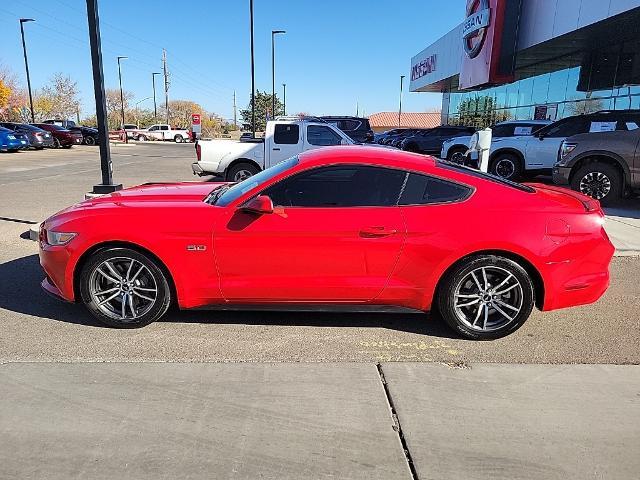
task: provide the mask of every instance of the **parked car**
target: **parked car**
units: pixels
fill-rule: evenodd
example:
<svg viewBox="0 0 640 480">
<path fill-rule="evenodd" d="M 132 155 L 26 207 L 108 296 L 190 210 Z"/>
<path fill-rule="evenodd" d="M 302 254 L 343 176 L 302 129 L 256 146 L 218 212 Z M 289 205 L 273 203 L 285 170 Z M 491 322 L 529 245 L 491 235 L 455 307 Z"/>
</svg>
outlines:
<svg viewBox="0 0 640 480">
<path fill-rule="evenodd" d="M 173 127 L 167 124 L 155 124 L 146 129 L 135 130 L 132 137 L 139 141 L 155 140 L 166 141 L 174 141 L 177 143 L 182 143 L 189 140 L 189 133 L 186 129 Z"/>
<path fill-rule="evenodd" d="M 73 132 L 65 128 L 55 124 L 40 123 L 30 124 L 45 130 L 52 134 L 55 148 L 69 148 L 74 145 L 82 144 L 83 140 L 82 134 L 78 132 Z"/>
<path fill-rule="evenodd" d="M 72 120 L 52 119 L 48 119 L 43 121 L 43 123 L 60 126 L 64 128 L 69 128 L 77 126 L 76 122 Z"/>
<path fill-rule="evenodd" d="M 83 136 L 83 143 L 90 146 L 95 145 L 98 143 L 99 134 L 97 129 L 91 127 L 82 126 L 70 127 L 68 131 L 79 133 Z"/>
<path fill-rule="evenodd" d="M 388 134 L 383 137 L 380 142 L 381 145 L 392 145 L 393 142 L 397 140 L 416 133 L 422 129 L 408 128 L 398 128 L 400 129 L 395 129 Z"/>
<path fill-rule="evenodd" d="M 442 149 L 443 142 L 453 137 L 464 135 L 471 135 L 477 130 L 473 127 L 457 126 L 446 125 L 421 131 L 409 136 L 404 137 L 397 146 L 403 150 L 417 153 L 428 154 L 432 154 L 436 155 L 440 153 Z"/>
<path fill-rule="evenodd" d="M 489 172 L 510 179 L 519 179 L 525 174 L 531 175 L 541 173 L 551 174 L 552 169 L 558 157 L 560 146 L 567 137 L 581 133 L 594 132 L 610 130 L 627 130 L 627 123 L 637 121 L 640 116 L 640 110 L 601 111 L 589 114 L 567 117 L 542 128 L 532 135 L 527 135 L 493 139 L 489 163 Z"/>
<path fill-rule="evenodd" d="M 572 189 L 599 200 L 605 206 L 616 204 L 622 198 L 640 189 L 640 121 L 626 123 L 632 130 L 581 134 L 571 136 L 562 142 L 558 161 L 553 168 L 553 182 L 562 185 L 570 185 Z"/>
<path fill-rule="evenodd" d="M 131 124 L 124 124 L 123 127 L 124 131 L 126 132 L 127 138 L 131 139 L 135 139 L 139 130 L 140 130 L 138 126 L 139 125 Z"/>
<path fill-rule="evenodd" d="M 502 138 L 527 135 L 531 135 L 543 127 L 553 122 L 546 120 L 516 120 L 514 121 L 507 121 L 498 123 L 492 127 L 492 138 Z M 465 155 L 469 148 L 469 143 L 472 135 L 456 136 L 444 141 L 440 154 L 440 158 L 462 164 L 465 160 Z"/>
<path fill-rule="evenodd" d="M 408 130 L 405 128 L 398 128 L 394 129 L 391 129 L 381 133 L 375 133 L 374 135 L 374 139 L 377 144 L 384 144 L 384 143 L 388 137 L 394 136 L 405 130 Z"/>
<path fill-rule="evenodd" d="M 449 326 L 470 340 L 499 338 L 519 329 L 536 306 L 544 311 L 591 303 L 599 299 L 609 286 L 609 265 L 615 249 L 602 228 L 604 216 L 598 202 L 582 194 L 554 186 L 517 184 L 457 165 L 391 149 L 351 146 L 321 149 L 296 155 L 235 185 L 194 182 L 146 184 L 85 201 L 53 215 L 41 224 L 39 237 L 40 261 L 46 275 L 41 285 L 49 293 L 70 302 L 81 302 L 100 322 L 113 327 L 141 327 L 161 318 L 172 303 L 184 309 L 216 306 L 263 305 L 285 309 L 290 305 L 370 305 L 400 307 L 423 311 L 437 309 Z M 488 222 L 486 218 L 500 218 L 500 222 Z"/>
<path fill-rule="evenodd" d="M 29 147 L 29 143 L 27 138 L 25 135 L 19 134 L 9 129 L 0 126 L 0 151 L 15 152 Z"/>
<path fill-rule="evenodd" d="M 374 133 L 367 118 L 347 116 L 324 116 L 319 117 L 328 123 L 332 124 L 341 130 L 357 143 L 372 143 L 374 138 Z"/>
<path fill-rule="evenodd" d="M 265 137 L 249 141 L 215 140 L 199 140 L 196 149 L 197 161 L 192 164 L 193 174 L 202 175 L 206 174 L 220 176 L 230 181 L 238 182 L 286 159 L 305 151 L 327 146 L 346 144 L 347 145 L 355 144 L 353 140 L 335 126 L 315 117 L 288 117 L 279 117 L 279 119 L 267 122 L 266 126 Z"/>
<path fill-rule="evenodd" d="M 28 137 L 29 145 L 36 149 L 42 149 L 46 147 L 53 147 L 54 145 L 53 136 L 47 131 L 29 124 L 10 122 L 0 122 L 0 126 L 14 131 L 18 133 L 26 135 Z"/>
</svg>

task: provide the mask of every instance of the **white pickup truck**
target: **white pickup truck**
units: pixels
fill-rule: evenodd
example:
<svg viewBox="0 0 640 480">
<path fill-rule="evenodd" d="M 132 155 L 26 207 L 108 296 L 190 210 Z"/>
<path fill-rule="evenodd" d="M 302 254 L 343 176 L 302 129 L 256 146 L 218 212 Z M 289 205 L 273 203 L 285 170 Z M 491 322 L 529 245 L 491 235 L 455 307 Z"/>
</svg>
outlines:
<svg viewBox="0 0 640 480">
<path fill-rule="evenodd" d="M 157 140 L 164 141 L 162 140 L 174 141 L 178 143 L 189 141 L 190 137 L 188 131 L 184 129 L 175 128 L 167 124 L 155 124 L 145 129 L 133 130 L 133 138 L 139 141 L 153 140 Z"/>
<path fill-rule="evenodd" d="M 304 118 L 292 117 L 280 117 L 276 120 L 267 122 L 265 137 L 243 141 L 221 140 L 199 140 L 196 147 L 197 161 L 192 164 L 193 173 L 197 175 L 210 175 L 221 176 L 228 181 L 238 182 L 255 174 L 262 170 L 304 151 L 326 146 L 355 144 L 353 140 L 336 127 L 322 120 L 311 117 Z"/>
</svg>

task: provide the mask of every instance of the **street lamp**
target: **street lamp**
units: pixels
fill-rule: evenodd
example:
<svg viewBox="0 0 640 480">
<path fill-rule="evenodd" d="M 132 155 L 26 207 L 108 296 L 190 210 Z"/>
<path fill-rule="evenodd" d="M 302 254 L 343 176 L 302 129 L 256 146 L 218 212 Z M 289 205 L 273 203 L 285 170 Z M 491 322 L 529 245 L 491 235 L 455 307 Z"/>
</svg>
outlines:
<svg viewBox="0 0 640 480">
<path fill-rule="evenodd" d="M 251 99 L 252 121 L 252 138 L 255 138 L 256 131 L 255 112 L 255 78 L 254 55 L 254 9 L 253 0 L 250 0 L 250 43 L 251 77 Z"/>
<path fill-rule="evenodd" d="M 118 66 L 119 82 L 120 89 L 121 105 L 122 128 L 124 132 L 125 118 L 124 106 L 123 91 L 122 84 L 121 69 L 121 65 L 120 60 L 129 58 L 126 56 L 118 56 L 117 59 Z M 127 136 L 125 130 L 124 135 L 124 140 L 127 144 Z"/>
<path fill-rule="evenodd" d="M 141 103 L 152 98 L 153 97 L 147 97 L 135 103 L 136 121 L 139 127 L 139 122 L 138 105 Z"/>
<path fill-rule="evenodd" d="M 26 18 L 22 18 L 19 20 L 20 24 L 21 34 L 23 49 L 24 59 L 25 65 L 29 96 L 31 117 L 32 123 L 35 123 L 33 103 L 31 86 L 26 47 L 24 35 L 23 23 L 35 21 L 34 19 Z"/>
<path fill-rule="evenodd" d="M 402 103 L 403 85 L 403 81 L 405 77 L 405 75 L 401 75 L 400 78 L 400 96 L 399 101 L 398 122 L 398 127 L 402 126 L 401 125 L 401 121 Z"/>
<path fill-rule="evenodd" d="M 271 34 L 272 66 L 272 118 L 275 118 L 276 114 L 275 109 L 275 48 L 274 43 L 275 35 L 280 34 L 284 34 L 287 32 L 283 30 L 272 30 Z"/>
<path fill-rule="evenodd" d="M 157 75 L 161 75 L 164 73 L 160 72 L 153 72 L 152 75 L 153 94 L 154 108 L 154 121 L 157 122 L 157 109 L 156 98 L 155 77 Z"/>
<path fill-rule="evenodd" d="M 284 83 L 282 84 L 283 88 L 283 111 L 284 109 L 283 115 L 287 116 L 286 115 L 286 83 Z"/>
</svg>

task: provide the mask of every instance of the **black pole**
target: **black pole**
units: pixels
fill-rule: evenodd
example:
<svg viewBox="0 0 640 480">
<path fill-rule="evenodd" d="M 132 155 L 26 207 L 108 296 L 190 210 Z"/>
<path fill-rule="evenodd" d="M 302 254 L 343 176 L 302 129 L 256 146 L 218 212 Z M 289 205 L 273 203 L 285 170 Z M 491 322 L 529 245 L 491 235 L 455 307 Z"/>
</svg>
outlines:
<svg viewBox="0 0 640 480">
<path fill-rule="evenodd" d="M 287 33 L 283 30 L 272 30 L 271 35 L 272 33 L 271 40 L 271 47 L 272 53 L 271 51 L 272 61 L 272 104 L 271 117 L 274 118 L 276 117 L 276 113 L 275 88 L 275 43 L 274 39 L 276 34 L 282 34 Z"/>
<path fill-rule="evenodd" d="M 127 133 L 125 127 L 125 118 L 124 105 L 123 92 L 122 83 L 121 68 L 120 59 L 125 59 L 128 57 L 122 56 L 118 56 L 117 59 L 118 66 L 119 82 L 120 89 L 121 105 L 121 117 L 122 123 L 121 127 L 124 135 L 124 143 L 128 143 Z"/>
<path fill-rule="evenodd" d="M 250 38 L 251 60 L 251 99 L 252 121 L 252 137 L 255 138 L 256 136 L 255 108 L 255 79 L 254 56 L 254 15 L 253 0 L 250 0 Z"/>
<path fill-rule="evenodd" d="M 154 72 L 156 73 L 152 73 L 153 96 L 154 106 L 154 121 L 157 122 L 157 109 L 156 98 L 155 77 L 157 75 L 162 75 L 162 73 L 158 72 Z"/>
<path fill-rule="evenodd" d="M 26 46 L 25 42 L 23 25 L 25 22 L 36 21 L 32 19 L 22 18 L 19 20 L 20 24 L 21 34 L 23 50 L 27 81 L 30 105 L 31 118 L 33 124 L 35 122 L 34 110 L 33 105 L 32 92 L 30 80 L 30 76 L 28 64 Z"/>
<path fill-rule="evenodd" d="M 97 194 L 105 194 L 122 189 L 122 184 L 114 184 L 112 177 L 112 164 L 108 140 L 108 131 L 104 85 L 101 50 L 101 46 L 97 0 L 86 0 L 88 21 L 88 26 L 90 41 L 94 87 L 96 106 L 96 116 L 99 135 L 98 136 L 101 163 L 102 183 L 98 185 L 94 185 L 92 193 Z"/>
<path fill-rule="evenodd" d="M 402 103 L 403 83 L 403 81 L 405 77 L 405 75 L 401 75 L 400 78 L 400 96 L 399 101 L 398 122 L 398 127 L 402 126 L 401 125 L 401 121 Z"/>
<path fill-rule="evenodd" d="M 286 116 L 286 84 L 284 83 L 282 84 L 283 88 L 283 115 Z"/>
</svg>

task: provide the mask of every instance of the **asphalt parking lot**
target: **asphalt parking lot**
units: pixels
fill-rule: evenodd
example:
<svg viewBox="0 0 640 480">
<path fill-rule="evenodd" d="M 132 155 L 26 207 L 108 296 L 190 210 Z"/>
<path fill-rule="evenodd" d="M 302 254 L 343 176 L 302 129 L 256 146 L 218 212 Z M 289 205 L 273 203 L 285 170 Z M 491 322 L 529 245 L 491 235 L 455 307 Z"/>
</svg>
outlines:
<svg viewBox="0 0 640 480">
<path fill-rule="evenodd" d="M 457 338 L 436 318 L 419 314 L 237 312 L 202 311 L 171 312 L 165 320 L 139 330 L 113 330 L 98 326 L 81 306 L 60 303 L 41 292 L 39 284 L 43 275 L 38 263 L 36 244 L 23 237 L 31 224 L 81 199 L 100 178 L 98 150 L 92 147 L 75 147 L 71 150 L 32 152 L 0 155 L 0 246 L 0 353 L 0 361 L 145 361 L 318 362 L 365 361 L 380 362 L 409 361 L 460 364 L 479 362 L 519 363 L 587 363 L 636 364 L 640 362 L 640 286 L 637 281 L 640 257 L 614 258 L 611 288 L 597 304 L 549 313 L 535 312 L 522 329 L 507 338 L 491 342 L 471 342 Z M 189 167 L 194 157 L 193 144 L 149 143 L 135 146 L 117 146 L 112 149 L 115 179 L 128 186 L 150 181 L 196 180 Z"/>
</svg>

